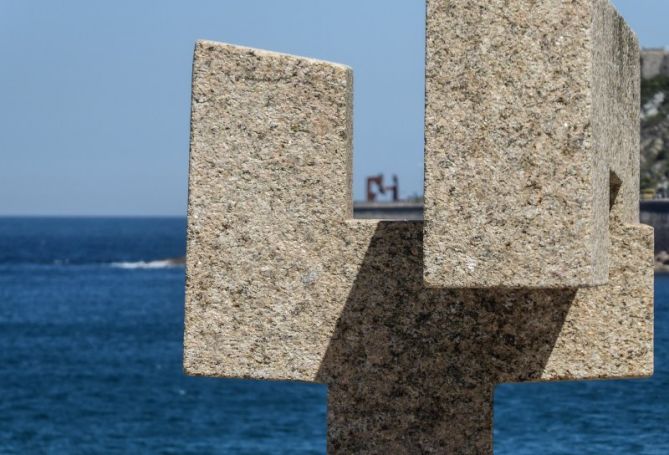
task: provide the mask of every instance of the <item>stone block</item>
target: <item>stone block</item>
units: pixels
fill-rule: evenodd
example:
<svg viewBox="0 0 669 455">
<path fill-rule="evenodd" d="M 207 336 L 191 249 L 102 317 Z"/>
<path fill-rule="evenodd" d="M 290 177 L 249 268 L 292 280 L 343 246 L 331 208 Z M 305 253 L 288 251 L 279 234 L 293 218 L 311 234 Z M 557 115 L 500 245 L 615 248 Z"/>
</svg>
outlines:
<svg viewBox="0 0 669 455">
<path fill-rule="evenodd" d="M 426 86 L 425 213 L 425 279 L 428 286 L 456 288 L 572 288 L 605 284 L 608 280 L 609 202 L 612 193 L 623 199 L 624 223 L 638 223 L 639 83 L 639 50 L 636 37 L 607 0 L 542 1 L 524 0 L 428 0 Z"/>
<path fill-rule="evenodd" d="M 252 49 L 203 41 L 196 45 L 193 78 L 186 303 L 185 366 L 187 373 L 216 376 L 314 381 L 324 353 L 375 224 L 351 230 L 347 221 L 352 217 L 351 179 L 352 72 L 345 66 Z"/>
</svg>

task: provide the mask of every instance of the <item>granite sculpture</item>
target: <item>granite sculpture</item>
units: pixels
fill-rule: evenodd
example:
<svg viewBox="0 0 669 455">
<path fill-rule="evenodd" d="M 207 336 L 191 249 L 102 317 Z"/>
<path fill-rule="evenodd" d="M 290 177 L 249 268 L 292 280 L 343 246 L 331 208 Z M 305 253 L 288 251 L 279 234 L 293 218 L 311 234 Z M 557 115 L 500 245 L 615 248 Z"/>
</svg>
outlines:
<svg viewBox="0 0 669 455">
<path fill-rule="evenodd" d="M 644 377 L 653 371 L 653 229 L 638 224 L 638 172 L 639 50 L 635 37 L 607 1 L 539 2 L 527 0 L 428 0 L 425 221 L 352 220 L 352 70 L 343 65 L 208 41 L 197 42 L 193 70 L 184 365 L 187 375 L 317 382 L 328 384 L 328 453 L 492 453 L 492 394 L 497 383 Z M 515 53 L 522 42 L 535 47 L 520 63 Z M 494 183 L 485 189 L 484 174 Z"/>
</svg>

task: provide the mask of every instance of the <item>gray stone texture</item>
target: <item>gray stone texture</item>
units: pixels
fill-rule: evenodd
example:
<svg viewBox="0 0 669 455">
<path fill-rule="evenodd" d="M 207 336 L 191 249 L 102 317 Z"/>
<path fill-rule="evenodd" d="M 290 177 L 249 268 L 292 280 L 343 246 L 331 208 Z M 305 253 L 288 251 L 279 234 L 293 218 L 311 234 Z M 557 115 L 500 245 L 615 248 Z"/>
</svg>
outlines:
<svg viewBox="0 0 669 455">
<path fill-rule="evenodd" d="M 629 207 L 627 223 L 635 223 L 638 178 L 639 52 L 637 39 L 607 0 L 576 0 L 567 2 L 524 0 L 428 0 L 426 90 L 425 210 L 425 282 L 432 287 L 455 287 L 570 288 L 605 284 L 608 278 L 609 180 L 612 172 L 622 183 L 623 206 Z"/>
<path fill-rule="evenodd" d="M 197 43 L 193 72 L 192 123 L 189 191 L 185 365 L 189 373 L 219 376 L 276 379 L 313 380 L 364 253 L 365 235 L 349 234 L 347 219 L 352 217 L 351 186 L 351 120 L 352 74 L 350 68 L 323 62 L 208 42 Z M 359 229 L 373 232 L 373 223 Z"/>
<path fill-rule="evenodd" d="M 581 289 L 456 289 L 427 287 L 423 275 L 428 257 L 424 254 L 423 221 L 395 222 L 351 219 L 352 74 L 346 66 L 205 41 L 196 44 L 193 79 L 184 365 L 188 375 L 321 382 L 329 385 L 328 453 L 490 453 L 492 449 L 492 396 L 495 385 L 502 382 L 639 377 L 652 374 L 652 229 L 632 224 L 637 213 L 622 189 L 612 201 L 608 285 Z M 548 179 L 544 192 L 562 190 Z M 617 168 L 624 187 L 629 170 Z M 431 2 L 430 12 L 448 5 Z M 560 236 L 553 226 L 545 231 Z M 514 265 L 502 260 L 500 268 Z"/>
</svg>

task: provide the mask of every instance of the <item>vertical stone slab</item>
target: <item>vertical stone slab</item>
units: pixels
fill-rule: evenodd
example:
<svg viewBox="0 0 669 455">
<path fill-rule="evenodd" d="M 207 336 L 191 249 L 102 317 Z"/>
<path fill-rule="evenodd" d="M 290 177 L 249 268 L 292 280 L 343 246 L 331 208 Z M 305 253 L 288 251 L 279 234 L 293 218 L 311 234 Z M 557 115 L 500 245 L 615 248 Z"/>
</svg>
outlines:
<svg viewBox="0 0 669 455">
<path fill-rule="evenodd" d="M 341 65 L 224 44 L 203 41 L 196 44 L 193 72 L 192 116 L 188 224 L 188 248 L 186 298 L 185 371 L 198 375 L 313 381 L 356 271 L 356 258 L 348 252 L 346 245 L 356 243 L 343 235 L 347 230 L 346 220 L 351 217 L 351 122 L 352 70 Z"/>
<path fill-rule="evenodd" d="M 598 168 L 598 174 L 602 180 L 596 187 L 600 205 L 604 205 L 605 209 L 599 209 L 610 215 L 611 230 L 624 224 L 639 224 L 640 115 L 640 49 L 636 36 L 608 0 L 596 0 L 592 26 L 593 44 L 592 78 L 593 94 L 593 116 L 592 120 L 593 142 L 597 147 L 599 157 L 596 161 Z M 608 173 L 608 189 L 604 177 Z"/>
<path fill-rule="evenodd" d="M 607 0 L 576 0 L 571 2 L 520 0 L 428 0 L 426 89 L 425 280 L 429 286 L 562 288 L 601 285 L 608 280 L 609 182 L 612 171 L 622 183 L 627 206 L 633 204 L 636 183 L 631 151 L 638 139 L 638 121 L 632 119 L 638 111 L 638 63 L 632 60 L 639 53 L 635 37 Z"/>
</svg>

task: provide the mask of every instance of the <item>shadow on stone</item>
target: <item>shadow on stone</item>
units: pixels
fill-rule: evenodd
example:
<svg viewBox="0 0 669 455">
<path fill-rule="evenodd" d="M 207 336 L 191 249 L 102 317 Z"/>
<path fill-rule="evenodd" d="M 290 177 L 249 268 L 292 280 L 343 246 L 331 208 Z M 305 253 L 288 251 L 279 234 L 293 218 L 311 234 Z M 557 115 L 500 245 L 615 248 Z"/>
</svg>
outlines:
<svg viewBox="0 0 669 455">
<path fill-rule="evenodd" d="M 319 370 L 318 380 L 329 385 L 328 423 L 328 453 L 492 453 L 492 397 L 495 383 L 538 379 L 545 366 L 576 294 L 576 290 L 474 290 L 432 289 L 423 286 L 422 222 L 380 222 L 367 251 L 366 255 Z"/>
</svg>

